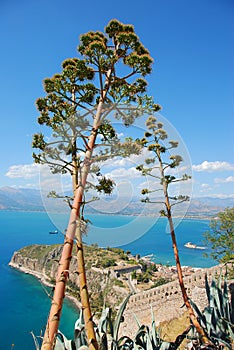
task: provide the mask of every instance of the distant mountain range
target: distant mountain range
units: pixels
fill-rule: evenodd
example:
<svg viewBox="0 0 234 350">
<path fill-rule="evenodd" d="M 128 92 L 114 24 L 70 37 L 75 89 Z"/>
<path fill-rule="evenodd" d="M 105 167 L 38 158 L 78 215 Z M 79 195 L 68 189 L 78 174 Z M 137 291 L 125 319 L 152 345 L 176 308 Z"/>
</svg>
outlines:
<svg viewBox="0 0 234 350">
<path fill-rule="evenodd" d="M 8 187 L 2 187 L 0 190 L 0 210 L 25 211 L 51 211 L 64 212 L 69 210 L 67 205 L 62 199 L 47 198 L 47 196 L 42 194 L 39 190 Z M 118 199 L 111 196 L 107 196 L 104 201 L 99 201 L 92 203 L 92 205 L 87 207 L 86 211 L 90 213 L 103 213 L 133 215 L 137 215 L 143 213 L 143 211 L 145 204 L 141 202 L 139 198 L 133 198 L 130 200 L 123 198 Z M 220 211 L 227 207 L 234 207 L 234 198 L 223 199 L 210 197 L 202 197 L 198 198 L 192 198 L 188 209 L 186 206 L 187 216 L 194 217 L 209 217 L 215 215 Z M 157 204 L 147 204 L 147 210 L 143 214 L 153 215 L 162 208 Z M 180 216 L 181 212 L 185 212 L 185 207 L 188 203 L 180 204 L 175 214 L 176 215 Z"/>
<path fill-rule="evenodd" d="M 43 203 L 41 197 L 41 195 L 39 190 L 29 189 L 19 189 L 11 187 L 4 187 L 0 188 L 0 210 L 14 210 L 39 211 L 43 211 L 44 209 Z"/>
</svg>

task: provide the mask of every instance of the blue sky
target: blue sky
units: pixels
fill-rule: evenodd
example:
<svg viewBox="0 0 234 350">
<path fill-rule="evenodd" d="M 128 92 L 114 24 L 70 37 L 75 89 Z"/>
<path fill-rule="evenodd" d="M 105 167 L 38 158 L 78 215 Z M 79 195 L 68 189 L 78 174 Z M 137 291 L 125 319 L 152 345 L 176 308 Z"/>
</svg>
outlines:
<svg viewBox="0 0 234 350">
<path fill-rule="evenodd" d="M 234 110 L 233 98 L 234 94 L 234 4 L 232 0 L 151 0 L 143 2 L 136 0 L 111 2 L 106 0 L 100 1 L 91 0 L 88 2 L 71 0 L 67 2 L 59 0 L 27 0 L 15 1 L 0 0 L 0 29 L 1 47 L 0 64 L 1 74 L 0 93 L 1 97 L 0 112 L 1 121 L 0 138 L 1 165 L 0 170 L 0 186 L 33 187 L 37 181 L 31 155 L 31 136 L 38 131 L 37 119 L 38 113 L 35 107 L 35 100 L 43 95 L 42 80 L 60 71 L 61 63 L 65 58 L 77 56 L 76 48 L 80 34 L 92 30 L 103 30 L 106 24 L 113 18 L 134 25 L 136 32 L 154 59 L 153 74 L 148 78 L 149 92 L 163 108 L 161 113 L 175 128 L 187 147 L 193 167 L 193 196 L 234 196 L 233 118 Z"/>
</svg>

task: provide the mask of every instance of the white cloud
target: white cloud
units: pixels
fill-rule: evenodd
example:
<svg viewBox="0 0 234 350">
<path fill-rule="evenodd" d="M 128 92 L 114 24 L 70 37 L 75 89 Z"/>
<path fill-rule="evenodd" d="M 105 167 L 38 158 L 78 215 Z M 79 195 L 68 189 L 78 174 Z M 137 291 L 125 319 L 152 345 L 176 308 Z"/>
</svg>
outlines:
<svg viewBox="0 0 234 350">
<path fill-rule="evenodd" d="M 234 176 L 230 176 L 226 178 L 215 178 L 214 181 L 216 184 L 223 183 L 229 183 L 234 182 Z"/>
<path fill-rule="evenodd" d="M 114 157 L 113 159 L 102 162 L 101 165 L 102 167 L 106 166 L 117 167 L 123 167 L 132 166 L 134 165 L 135 167 L 139 165 L 140 164 L 144 163 L 145 159 L 150 157 L 151 155 L 152 157 L 152 153 L 148 151 L 145 147 L 139 155 L 133 154 L 128 157 L 124 158 L 118 157 Z"/>
<path fill-rule="evenodd" d="M 122 167 L 123 168 L 118 168 L 113 170 L 105 175 L 106 176 L 114 179 L 115 181 L 115 178 L 120 179 L 124 179 L 122 178 L 129 179 L 130 179 L 142 176 L 141 175 L 141 173 L 133 167 L 127 169 Z"/>
<path fill-rule="evenodd" d="M 224 161 L 218 161 L 212 162 L 204 161 L 204 162 L 198 165 L 193 165 L 193 167 L 192 167 L 194 171 L 200 172 L 204 171 L 205 172 L 214 172 L 219 171 L 234 170 L 234 165 Z"/>
<path fill-rule="evenodd" d="M 40 165 L 33 163 L 34 164 L 15 165 L 10 166 L 9 170 L 8 171 L 5 175 L 8 177 L 13 179 L 16 178 L 30 179 L 34 178 L 39 175 L 40 167 Z"/>
<path fill-rule="evenodd" d="M 204 193 L 208 195 L 208 192 L 209 194 L 211 190 L 212 192 L 212 188 L 209 184 L 205 183 L 201 183 L 203 184 L 200 184 L 199 189 L 198 188 L 199 193 L 204 194 Z"/>
<path fill-rule="evenodd" d="M 209 184 L 205 183 L 201 184 L 201 187 L 204 189 L 210 188 L 209 189 L 211 188 Z"/>
<path fill-rule="evenodd" d="M 209 197 L 219 198 L 222 199 L 226 199 L 231 198 L 231 199 L 233 198 L 234 200 L 234 194 L 219 194 L 211 193 L 213 194 L 209 194 Z"/>
<path fill-rule="evenodd" d="M 10 187 L 17 189 L 31 189 L 40 190 L 40 185 L 39 187 L 38 183 L 26 183 L 24 184 L 10 184 Z"/>
</svg>

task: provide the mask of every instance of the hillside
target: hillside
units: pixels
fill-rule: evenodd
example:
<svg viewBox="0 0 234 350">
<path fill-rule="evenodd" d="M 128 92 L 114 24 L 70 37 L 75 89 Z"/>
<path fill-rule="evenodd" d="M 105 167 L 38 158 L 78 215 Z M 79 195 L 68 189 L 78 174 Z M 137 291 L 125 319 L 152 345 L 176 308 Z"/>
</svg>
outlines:
<svg viewBox="0 0 234 350">
<path fill-rule="evenodd" d="M 144 290 L 141 290 L 131 296 L 124 314 L 123 322 L 121 325 L 120 334 L 125 334 L 132 336 L 136 333 L 138 326 L 135 320 L 135 317 L 144 324 L 149 325 L 151 322 L 151 313 L 150 308 L 154 312 L 156 325 L 160 327 L 160 332 L 164 340 L 172 341 L 189 326 L 189 319 L 187 311 L 182 307 L 183 303 L 177 278 L 176 279 L 158 286 L 146 283 Z M 88 285 L 92 308 L 96 318 L 100 317 L 103 305 L 110 306 L 115 314 L 121 302 L 129 293 L 129 276 L 132 272 L 122 272 L 122 276 L 117 277 L 116 272 L 121 272 L 117 269 L 125 270 L 131 268 L 139 274 L 145 273 L 145 269 L 142 260 L 138 261 L 128 253 L 116 248 L 101 249 L 94 245 L 84 247 L 85 251 Z M 58 265 L 59 257 L 61 253 L 62 245 L 33 245 L 25 247 L 14 253 L 10 263 L 11 266 L 24 272 L 32 274 L 41 279 L 45 283 L 53 287 Z M 222 266 L 218 266 L 208 269 L 192 271 L 183 271 L 184 279 L 189 295 L 201 309 L 207 304 L 205 285 L 205 274 L 209 281 L 217 272 L 220 273 Z M 77 268 L 77 263 L 74 250 L 71 261 L 69 279 L 67 286 L 68 293 L 76 299 L 80 300 L 79 293 L 78 277 L 76 272 Z M 168 277 L 169 268 L 163 266 L 164 277 Z M 158 266 L 152 273 L 159 273 Z"/>
<path fill-rule="evenodd" d="M 116 278 L 114 274 L 108 273 L 108 269 L 124 262 L 123 258 L 127 258 L 127 255 L 121 250 L 116 249 L 110 250 L 101 249 L 94 246 L 84 246 L 87 271 L 87 278 L 89 282 L 89 288 L 91 296 L 91 303 L 96 313 L 101 312 L 104 302 L 111 307 L 118 305 L 129 292 L 127 284 Z M 33 275 L 42 280 L 42 282 L 51 286 L 54 284 L 57 271 L 58 263 L 61 253 L 62 245 L 33 245 L 22 248 L 14 254 L 9 265 L 24 272 Z M 69 277 L 67 288 L 68 294 L 79 300 L 79 285 L 77 272 L 77 260 L 75 254 L 75 246 L 71 261 Z M 135 264 L 136 260 L 130 263 Z"/>
<path fill-rule="evenodd" d="M 84 245 L 84 249 L 87 277 L 91 293 L 91 302 L 92 306 L 96 312 L 100 312 L 104 303 L 114 308 L 120 303 L 127 294 L 131 292 L 135 293 L 150 289 L 177 280 L 177 275 L 176 270 L 172 267 L 167 267 L 160 264 L 151 263 L 148 257 L 133 257 L 130 252 L 125 252 L 119 248 L 99 248 L 95 244 L 90 246 Z M 31 274 L 42 280 L 44 284 L 54 285 L 59 260 L 61 255 L 62 245 L 34 245 L 24 247 L 15 252 L 10 262 L 10 266 L 18 269 L 23 272 Z M 79 300 L 79 281 L 77 273 L 77 261 L 75 247 L 74 247 L 71 261 L 68 285 L 68 293 Z M 196 271 L 193 268 L 183 267 L 184 276 L 189 276 Z"/>
</svg>

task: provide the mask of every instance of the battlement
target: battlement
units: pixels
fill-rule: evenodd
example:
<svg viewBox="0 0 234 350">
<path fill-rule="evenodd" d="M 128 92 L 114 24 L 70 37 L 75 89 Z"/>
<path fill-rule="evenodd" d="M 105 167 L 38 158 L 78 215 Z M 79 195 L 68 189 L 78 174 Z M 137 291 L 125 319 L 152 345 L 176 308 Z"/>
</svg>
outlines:
<svg viewBox="0 0 234 350">
<path fill-rule="evenodd" d="M 131 326 L 131 331 L 124 321 L 120 328 L 127 334 L 132 333 L 134 328 L 137 329 L 136 321 L 134 319 L 134 314 L 142 324 L 151 324 L 151 308 L 154 314 L 157 326 L 161 322 L 170 320 L 177 317 L 181 316 L 186 310 L 182 296 L 180 286 L 178 280 L 176 280 L 160 286 L 144 291 L 135 294 L 131 296 L 124 314 L 125 318 Z M 209 283 L 213 277 L 218 276 L 226 271 L 226 267 L 221 265 L 213 267 L 199 270 L 193 273 L 192 275 L 184 277 L 184 282 L 188 295 L 200 308 L 204 308 L 207 303 L 205 288 L 205 277 L 207 276 Z"/>
</svg>

